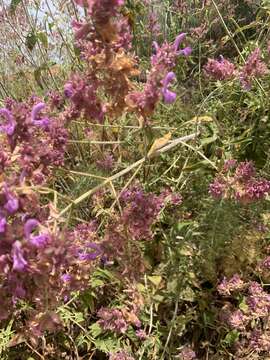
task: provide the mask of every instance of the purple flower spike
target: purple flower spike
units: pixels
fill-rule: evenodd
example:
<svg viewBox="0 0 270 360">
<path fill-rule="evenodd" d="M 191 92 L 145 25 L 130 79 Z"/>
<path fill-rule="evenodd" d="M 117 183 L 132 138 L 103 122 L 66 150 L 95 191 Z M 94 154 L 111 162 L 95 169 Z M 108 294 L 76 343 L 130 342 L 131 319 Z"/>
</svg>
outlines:
<svg viewBox="0 0 270 360">
<path fill-rule="evenodd" d="M 13 214 L 18 210 L 19 206 L 19 204 L 18 199 L 9 194 L 7 194 L 7 201 L 4 207 L 8 212 L 9 214 Z"/>
<path fill-rule="evenodd" d="M 72 278 L 73 277 L 69 274 L 64 274 L 61 276 L 61 280 L 66 283 L 66 282 L 70 282 Z"/>
<path fill-rule="evenodd" d="M 34 121 L 40 112 L 41 111 L 45 108 L 45 103 L 39 103 L 35 105 L 32 110 L 31 117 L 32 121 Z"/>
<path fill-rule="evenodd" d="M 79 259 L 82 260 L 94 260 L 99 256 L 101 255 L 102 251 L 99 245 L 95 243 L 89 243 L 87 246 L 87 247 L 95 251 L 93 252 L 89 252 L 79 253 Z"/>
<path fill-rule="evenodd" d="M 162 89 L 163 98 L 165 103 L 167 104 L 171 104 L 175 102 L 177 94 L 167 89 Z"/>
<path fill-rule="evenodd" d="M 172 104 L 176 99 L 177 94 L 173 92 L 169 90 L 168 91 L 168 87 L 172 81 L 176 78 L 175 74 L 173 72 L 169 72 L 166 76 L 162 82 L 163 86 L 162 88 L 162 92 L 163 98 L 165 103 L 170 104 Z"/>
<path fill-rule="evenodd" d="M 157 42 L 155 41 L 153 41 L 152 46 L 153 44 L 153 48 L 155 52 L 156 53 L 157 53 L 159 49 L 159 46 Z"/>
<path fill-rule="evenodd" d="M 5 217 L 1 217 L 0 215 L 0 234 L 3 233 L 5 233 L 7 222 Z"/>
<path fill-rule="evenodd" d="M 27 240 L 33 245 L 37 247 L 43 247 L 49 240 L 49 235 L 45 234 L 33 235 L 31 234 L 34 229 L 38 227 L 39 223 L 36 219 L 28 219 L 24 226 L 24 233 Z"/>
<path fill-rule="evenodd" d="M 33 121 L 34 125 L 41 127 L 46 127 L 44 128 L 48 127 L 48 126 L 50 122 L 51 121 L 47 118 L 44 118 L 40 120 L 35 120 Z"/>
<path fill-rule="evenodd" d="M 31 115 L 31 119 L 33 124 L 40 127 L 48 127 L 48 126 L 50 122 L 51 121 L 47 118 L 39 119 L 38 120 L 36 119 L 41 111 L 45 108 L 45 103 L 38 103 L 33 107 Z"/>
<path fill-rule="evenodd" d="M 35 219 L 31 219 L 27 220 L 27 221 L 24 226 L 24 233 L 26 238 L 29 239 L 31 235 L 31 233 L 39 224 L 39 222 Z"/>
<path fill-rule="evenodd" d="M 66 83 L 64 86 L 64 95 L 68 98 L 72 97 L 73 93 L 73 87 L 71 83 Z"/>
<path fill-rule="evenodd" d="M 190 55 L 192 51 L 191 47 L 186 47 L 183 49 L 179 49 L 180 44 L 182 43 L 186 36 L 186 33 L 182 33 L 176 37 L 174 44 L 174 49 L 177 55 L 181 55 L 188 56 Z"/>
<path fill-rule="evenodd" d="M 75 39 L 77 40 L 81 40 L 85 38 L 87 36 L 91 29 L 90 25 L 86 21 L 86 23 L 79 22 L 75 20 L 72 20 L 71 24 L 74 32 L 75 34 Z"/>
<path fill-rule="evenodd" d="M 186 47 L 186 48 L 179 50 L 178 53 L 179 55 L 190 56 L 192 52 L 192 48 L 190 47 Z"/>
<path fill-rule="evenodd" d="M 18 241 L 16 241 L 13 245 L 12 252 L 13 252 L 12 256 L 13 260 L 13 270 L 20 271 L 20 272 L 25 270 L 27 265 L 27 261 L 24 259 L 23 254 L 21 247 L 21 243 Z"/>
<path fill-rule="evenodd" d="M 163 86 L 167 88 L 170 83 L 175 80 L 176 77 L 174 72 L 169 72 L 166 76 L 162 82 Z"/>
<path fill-rule="evenodd" d="M 1 116 L 5 117 L 7 124 L 3 125 L 0 126 L 0 132 L 3 132 L 10 136 L 12 136 L 15 130 L 16 124 L 11 113 L 8 109 L 4 108 L 3 108 L 1 109 L 0 110 L 0 116 Z"/>
<path fill-rule="evenodd" d="M 31 244 L 39 248 L 43 247 L 47 244 L 50 239 L 49 235 L 45 234 L 39 234 L 41 235 L 31 236 L 29 240 L 30 240 Z"/>
<path fill-rule="evenodd" d="M 174 42 L 174 47 L 175 51 L 179 51 L 178 50 L 180 43 L 182 43 L 186 36 L 186 33 L 180 33 L 176 38 Z"/>
</svg>

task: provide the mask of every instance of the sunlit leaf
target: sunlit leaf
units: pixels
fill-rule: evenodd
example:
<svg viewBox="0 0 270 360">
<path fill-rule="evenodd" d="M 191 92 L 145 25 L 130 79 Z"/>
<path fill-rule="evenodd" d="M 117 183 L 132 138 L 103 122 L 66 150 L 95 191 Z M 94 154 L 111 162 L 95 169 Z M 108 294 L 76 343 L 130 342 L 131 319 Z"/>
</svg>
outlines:
<svg viewBox="0 0 270 360">
<path fill-rule="evenodd" d="M 160 149 L 164 146 L 170 141 L 171 137 L 171 133 L 169 133 L 164 136 L 160 138 L 155 140 L 150 149 L 147 155 L 149 157 L 153 155 L 156 151 Z"/>
<path fill-rule="evenodd" d="M 38 39 L 47 50 L 48 47 L 48 38 L 46 34 L 47 33 L 42 32 L 38 32 L 37 35 Z"/>
<path fill-rule="evenodd" d="M 149 281 L 157 287 L 159 287 L 160 284 L 162 280 L 162 277 L 157 275 L 155 276 L 148 276 Z"/>
</svg>

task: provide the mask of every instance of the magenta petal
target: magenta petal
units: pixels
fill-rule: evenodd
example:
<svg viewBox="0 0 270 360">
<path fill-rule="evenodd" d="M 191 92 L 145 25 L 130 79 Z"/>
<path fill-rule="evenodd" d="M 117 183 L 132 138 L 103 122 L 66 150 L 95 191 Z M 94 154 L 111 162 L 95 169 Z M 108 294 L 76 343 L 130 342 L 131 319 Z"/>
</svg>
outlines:
<svg viewBox="0 0 270 360">
<path fill-rule="evenodd" d="M 21 284 L 17 284 L 17 285 L 13 294 L 13 295 L 15 299 L 20 298 L 21 298 L 21 299 L 25 297 L 26 293 L 26 291 L 22 286 Z"/>
<path fill-rule="evenodd" d="M 49 235 L 45 234 L 39 234 L 41 235 L 31 236 L 30 239 L 30 243 L 36 247 L 40 248 L 45 246 L 48 242 L 50 238 Z"/>
<path fill-rule="evenodd" d="M 9 124 L 0 126 L 0 131 L 4 132 L 5 133 L 10 136 L 13 135 L 13 134 L 15 130 L 15 124 L 13 123 L 11 124 Z"/>
<path fill-rule="evenodd" d="M 163 86 L 162 91 L 163 98 L 165 103 L 170 104 L 174 102 L 176 98 L 176 93 L 173 92 L 169 90 L 168 89 L 169 84 L 176 78 L 175 74 L 173 72 L 169 72 L 165 77 L 162 82 Z"/>
<path fill-rule="evenodd" d="M 168 104 L 172 104 L 176 99 L 177 96 L 176 93 L 173 92 L 167 89 L 163 89 L 162 91 L 164 102 Z"/>
<path fill-rule="evenodd" d="M 17 198 L 13 197 L 10 195 L 9 194 L 8 199 L 7 203 L 4 206 L 4 207 L 8 212 L 8 213 L 12 214 L 16 212 L 17 211 L 19 207 L 19 203 Z"/>
<path fill-rule="evenodd" d="M 32 111 L 31 116 L 32 121 L 34 121 L 37 117 L 41 110 L 43 110 L 45 107 L 45 103 L 41 103 L 43 102 L 37 104 L 33 107 Z"/>
<path fill-rule="evenodd" d="M 79 252 L 78 256 L 80 260 L 94 260 L 103 253 L 102 252 L 100 245 L 95 243 L 90 243 L 85 246 L 89 249 L 95 250 L 92 252 L 87 252 L 89 251 L 83 252 Z"/>
<path fill-rule="evenodd" d="M 11 113 L 8 109 L 4 108 L 0 109 L 0 116 L 1 114 L 5 118 L 7 122 L 5 125 L 1 125 L 0 127 L 0 131 L 4 132 L 5 133 L 10 136 L 13 135 L 14 131 L 15 131 L 16 123 L 13 118 L 12 114 Z"/>
<path fill-rule="evenodd" d="M 186 34 L 187 33 L 180 33 L 176 38 L 174 42 L 174 47 L 175 51 L 178 51 L 179 46 L 182 41 L 183 43 L 184 38 L 185 40 Z"/>
<path fill-rule="evenodd" d="M 75 34 L 75 39 L 77 40 L 81 40 L 85 38 L 87 36 L 91 29 L 89 23 L 86 22 L 84 23 L 79 22 L 75 20 L 73 20 L 72 23 L 73 30 Z"/>
<path fill-rule="evenodd" d="M 7 222 L 5 217 L 0 217 L 0 234 L 5 232 L 6 228 Z"/>
<path fill-rule="evenodd" d="M 71 25 L 74 31 L 76 31 L 81 28 L 82 23 L 74 19 L 71 21 Z"/>
<path fill-rule="evenodd" d="M 72 280 L 72 276 L 69 274 L 64 274 L 61 276 L 61 280 L 64 282 L 68 282 Z"/>
<path fill-rule="evenodd" d="M 175 80 L 176 77 L 174 72 L 169 72 L 165 77 L 162 82 L 164 88 L 167 88 L 170 83 L 174 80 Z"/>
<path fill-rule="evenodd" d="M 66 83 L 64 86 L 64 95 L 68 98 L 72 97 L 73 93 L 74 92 L 73 87 L 71 83 Z"/>
<path fill-rule="evenodd" d="M 35 219 L 28 219 L 25 224 L 24 227 L 24 234 L 27 239 L 29 239 L 32 231 L 39 225 L 39 222 Z"/>
<path fill-rule="evenodd" d="M 50 122 L 51 121 L 47 118 L 44 118 L 40 120 L 33 120 L 33 124 L 40 127 L 47 128 L 49 126 Z"/>
<path fill-rule="evenodd" d="M 25 270 L 27 265 L 27 261 L 24 259 L 23 254 L 21 247 L 21 243 L 18 241 L 16 241 L 13 245 L 12 252 L 13 252 L 12 256 L 13 260 L 13 270 L 19 271 L 23 271 Z"/>
<path fill-rule="evenodd" d="M 191 47 L 187 47 L 178 51 L 178 55 L 190 56 L 192 52 L 192 48 Z"/>
<path fill-rule="evenodd" d="M 47 127 L 48 126 L 50 122 L 48 118 L 38 119 L 37 118 L 39 114 L 45 107 L 45 103 L 41 103 L 43 102 L 36 104 L 33 108 L 31 114 L 31 119 L 33 124 L 37 126 L 43 127 Z"/>
<path fill-rule="evenodd" d="M 27 240 L 34 246 L 39 248 L 45 246 L 48 242 L 50 238 L 51 237 L 47 234 L 31 235 L 33 234 L 31 234 L 34 229 L 38 227 L 39 223 L 36 219 L 28 219 L 24 226 L 24 234 Z"/>
</svg>

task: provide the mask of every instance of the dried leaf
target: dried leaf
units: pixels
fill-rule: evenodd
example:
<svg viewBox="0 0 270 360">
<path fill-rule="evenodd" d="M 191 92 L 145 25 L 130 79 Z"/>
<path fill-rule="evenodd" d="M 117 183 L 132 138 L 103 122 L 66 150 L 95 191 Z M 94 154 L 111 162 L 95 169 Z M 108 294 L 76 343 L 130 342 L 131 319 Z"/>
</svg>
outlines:
<svg viewBox="0 0 270 360">
<path fill-rule="evenodd" d="M 191 119 L 191 120 L 195 122 L 213 122 L 213 118 L 209 116 L 196 116 Z"/>
<path fill-rule="evenodd" d="M 160 138 L 155 140 L 149 151 L 147 155 L 148 157 L 152 156 L 155 152 L 163 147 L 170 141 L 171 137 L 171 133 L 169 133 L 164 136 Z"/>
</svg>

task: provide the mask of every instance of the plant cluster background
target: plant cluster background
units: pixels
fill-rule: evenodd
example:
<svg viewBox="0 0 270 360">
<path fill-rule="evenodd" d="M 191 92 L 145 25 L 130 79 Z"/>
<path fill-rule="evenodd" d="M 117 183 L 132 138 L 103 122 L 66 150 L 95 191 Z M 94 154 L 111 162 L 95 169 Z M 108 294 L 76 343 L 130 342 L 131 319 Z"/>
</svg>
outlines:
<svg viewBox="0 0 270 360">
<path fill-rule="evenodd" d="M 270 360 L 270 124 L 269 113 L 270 81 L 270 0 L 0 0 L 0 359 L 9 360 Z"/>
</svg>

